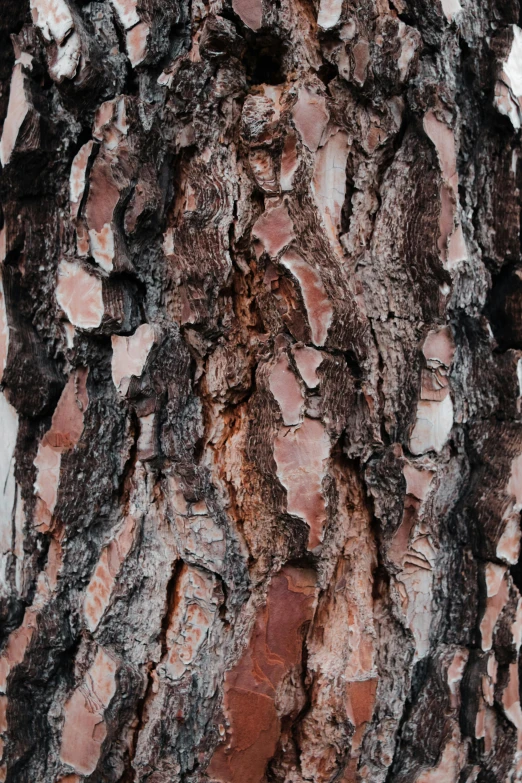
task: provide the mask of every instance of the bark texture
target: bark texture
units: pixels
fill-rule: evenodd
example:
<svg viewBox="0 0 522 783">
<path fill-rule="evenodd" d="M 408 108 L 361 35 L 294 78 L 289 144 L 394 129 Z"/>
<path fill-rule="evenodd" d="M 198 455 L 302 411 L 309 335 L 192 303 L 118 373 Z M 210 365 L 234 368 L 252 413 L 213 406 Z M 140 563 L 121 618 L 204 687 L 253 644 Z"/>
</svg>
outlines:
<svg viewBox="0 0 522 783">
<path fill-rule="evenodd" d="M 518 0 L 0 0 L 1 161 L 0 418 L 0 780 L 15 783 L 509 783 L 522 780 L 520 512 L 522 505 L 522 262 L 520 246 L 520 129 L 522 118 L 522 20 Z"/>
</svg>

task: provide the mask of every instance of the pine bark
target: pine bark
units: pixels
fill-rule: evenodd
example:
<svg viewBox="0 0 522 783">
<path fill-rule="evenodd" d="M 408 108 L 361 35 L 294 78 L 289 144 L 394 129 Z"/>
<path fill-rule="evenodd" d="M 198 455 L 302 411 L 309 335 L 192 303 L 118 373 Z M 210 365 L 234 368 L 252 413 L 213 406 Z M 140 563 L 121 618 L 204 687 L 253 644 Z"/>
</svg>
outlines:
<svg viewBox="0 0 522 783">
<path fill-rule="evenodd" d="M 0 255 L 0 780 L 15 783 L 500 783 L 522 781 L 522 716 L 518 660 L 522 639 L 522 570 L 519 560 L 522 495 L 522 265 L 520 239 L 520 133 L 522 110 L 522 18 L 518 0 L 14 0 L 0 0 Z"/>
</svg>

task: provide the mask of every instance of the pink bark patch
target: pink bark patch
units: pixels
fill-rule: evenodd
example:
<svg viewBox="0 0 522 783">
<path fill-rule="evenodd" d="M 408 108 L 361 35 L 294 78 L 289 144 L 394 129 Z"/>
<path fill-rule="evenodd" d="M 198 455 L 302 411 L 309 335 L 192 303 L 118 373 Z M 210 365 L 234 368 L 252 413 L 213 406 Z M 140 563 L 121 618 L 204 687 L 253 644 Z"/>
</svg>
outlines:
<svg viewBox="0 0 522 783">
<path fill-rule="evenodd" d="M 197 515 L 206 515 L 208 512 L 208 508 L 206 503 L 203 499 L 197 502 L 192 504 L 191 508 L 192 514 Z"/>
<path fill-rule="evenodd" d="M 328 297 L 319 273 L 312 267 L 295 251 L 290 250 L 285 253 L 280 261 L 293 275 L 298 280 L 306 309 L 310 326 L 313 341 L 315 345 L 322 346 L 326 341 L 328 333 L 333 317 L 333 308 Z"/>
<path fill-rule="evenodd" d="M 6 715 L 7 707 L 7 696 L 0 696 L 0 733 L 3 734 L 7 731 L 7 719 Z"/>
<path fill-rule="evenodd" d="M 77 255 L 82 258 L 87 258 L 89 255 L 90 249 L 88 232 L 86 227 L 83 222 L 79 222 L 77 226 L 76 239 L 76 243 Z"/>
<path fill-rule="evenodd" d="M 286 137 L 281 159 L 280 174 L 280 183 L 282 191 L 288 191 L 292 190 L 294 177 L 299 165 L 299 161 L 297 153 L 297 138 L 295 134 L 291 133 Z"/>
<path fill-rule="evenodd" d="M 304 403 L 304 398 L 299 383 L 291 369 L 287 356 L 283 352 L 270 372 L 269 383 L 270 389 L 281 410 L 284 424 L 288 426 L 297 424 L 301 421 Z"/>
<path fill-rule="evenodd" d="M 491 649 L 493 642 L 493 635 L 497 621 L 508 600 L 508 585 L 505 577 L 507 569 L 507 567 L 492 563 L 487 563 L 485 573 L 487 593 L 487 600 L 486 609 L 480 625 L 480 630 L 482 638 L 482 648 L 485 652 Z"/>
<path fill-rule="evenodd" d="M 249 155 L 249 164 L 257 183 L 266 193 L 277 193 L 279 188 L 276 175 L 274 169 L 274 162 L 272 156 L 267 150 L 261 148 L 252 150 Z"/>
<path fill-rule="evenodd" d="M 253 227 L 252 232 L 262 243 L 266 252 L 273 258 L 287 245 L 295 239 L 292 221 L 284 204 L 272 209 L 268 209 L 256 222 Z"/>
<path fill-rule="evenodd" d="M 434 471 L 424 470 L 420 470 L 406 462 L 402 470 L 406 480 L 406 493 L 416 498 L 420 501 L 424 501 L 426 497 L 434 475 Z"/>
<path fill-rule="evenodd" d="M 78 262 L 61 261 L 58 270 L 58 283 L 56 291 L 56 298 L 58 303 L 71 323 L 77 327 L 86 329 L 98 327 L 101 323 L 104 311 L 101 280 L 97 277 L 88 273 Z"/>
<path fill-rule="evenodd" d="M 518 598 L 517 607 L 514 621 L 511 626 L 511 631 L 513 639 L 513 642 L 518 653 L 522 645 L 522 598 Z"/>
<path fill-rule="evenodd" d="M 65 0 L 31 0 L 30 6 L 34 23 L 39 27 L 47 41 L 53 39 L 60 45 L 73 27 L 73 21 L 71 13 Z"/>
<path fill-rule="evenodd" d="M 126 37 L 126 43 L 127 51 L 132 67 L 139 65 L 147 57 L 147 42 L 150 29 L 146 23 L 140 22 L 127 32 Z"/>
<path fill-rule="evenodd" d="M 395 533 L 388 551 L 388 558 L 397 566 L 402 567 L 404 557 L 407 551 L 411 533 L 415 520 L 414 516 L 408 508 L 405 508 L 402 521 Z"/>
<path fill-rule="evenodd" d="M 314 196 L 322 215 L 328 233 L 333 243 L 337 245 L 342 210 L 346 193 L 346 166 L 349 148 L 347 134 L 340 131 L 329 138 L 325 145 L 318 151 L 314 170 L 313 187 Z"/>
<path fill-rule="evenodd" d="M 207 770 L 207 776 L 220 783 L 261 783 L 265 780 L 266 764 L 274 754 L 281 729 L 281 725 L 275 702 L 278 688 L 290 670 L 301 665 L 304 626 L 312 619 L 316 593 L 315 576 L 312 572 L 286 566 L 273 578 L 268 593 L 266 606 L 259 613 L 247 648 L 238 662 L 225 676 L 224 708 L 230 729 L 226 744 L 217 748 Z"/>
<path fill-rule="evenodd" d="M 111 3 L 115 10 L 121 23 L 126 30 L 132 27 L 140 21 L 136 8 L 137 4 L 136 0 L 111 0 Z"/>
<path fill-rule="evenodd" d="M 110 225 L 106 223 L 99 232 L 93 229 L 89 229 L 89 242 L 91 254 L 95 261 L 105 272 L 111 272 L 113 268 L 113 264 L 115 253 L 115 249 L 114 234 Z"/>
<path fill-rule="evenodd" d="M 418 403 L 417 412 L 417 419 L 410 437 L 410 449 L 413 454 L 422 454 L 432 450 L 440 452 L 447 441 L 453 425 L 453 405 L 449 392 L 448 371 L 452 363 L 455 351 L 455 346 L 451 327 L 447 326 L 437 330 L 433 330 L 428 333 L 423 346 L 423 353 L 426 359 L 427 368 L 422 371 L 421 398 Z"/>
<path fill-rule="evenodd" d="M 113 352 L 112 361 L 112 379 L 117 389 L 122 395 L 126 394 L 132 376 L 140 377 L 148 356 L 154 342 L 154 329 L 148 324 L 142 324 L 136 330 L 134 334 L 129 337 L 112 335 L 111 339 Z"/>
<path fill-rule="evenodd" d="M 1 427 L 0 450 L 0 582 L 4 581 L 6 561 L 3 556 L 10 554 L 13 543 L 13 515 L 20 504 L 15 475 L 15 452 L 17 443 L 19 424 L 18 415 L 14 407 L 10 404 L 2 391 L 0 391 L 0 417 Z"/>
<path fill-rule="evenodd" d="M 519 512 L 517 510 L 508 517 L 503 531 L 498 541 L 496 549 L 496 556 L 500 559 L 512 565 L 517 564 L 520 553 L 521 532 L 519 520 Z"/>
<path fill-rule="evenodd" d="M 453 404 L 449 394 L 441 401 L 419 400 L 417 410 L 417 418 L 410 437 L 410 450 L 415 456 L 433 450 L 440 453 L 448 439 L 453 425 Z"/>
<path fill-rule="evenodd" d="M 36 620 L 34 612 L 26 610 L 23 623 L 20 627 L 11 633 L 5 649 L 0 659 L 0 691 L 5 692 L 7 683 L 7 678 L 14 667 L 23 661 L 28 646 L 32 638 L 36 625 Z"/>
<path fill-rule="evenodd" d="M 126 100 L 124 96 L 119 97 L 106 101 L 100 105 L 96 112 L 93 128 L 93 137 L 99 141 L 103 141 L 106 148 L 113 149 L 117 144 L 121 137 L 127 135 L 128 129 L 126 105 Z"/>
<path fill-rule="evenodd" d="M 518 662 L 516 661 L 509 665 L 509 678 L 502 697 L 502 702 L 506 715 L 511 722 L 517 729 L 518 738 L 517 745 L 517 751 L 522 750 L 522 711 L 520 703 L 520 690 L 519 681 Z"/>
<path fill-rule="evenodd" d="M 76 73 L 81 54 L 81 39 L 77 32 L 74 30 L 64 43 L 57 46 L 55 51 L 50 59 L 49 73 L 56 82 L 61 83 L 65 79 L 72 79 Z"/>
<path fill-rule="evenodd" d="M 43 501 L 51 515 L 56 505 L 58 489 L 61 460 L 61 452 L 51 447 L 49 444 L 42 441 L 39 445 L 38 452 L 33 464 L 37 469 L 37 478 L 34 485 L 35 492 L 39 498 Z"/>
<path fill-rule="evenodd" d="M 116 206 L 120 197 L 120 191 L 114 180 L 109 161 L 100 157 L 95 161 L 90 175 L 89 186 L 89 193 L 85 210 L 85 214 L 89 229 L 101 232 L 107 224 L 111 224 Z"/>
<path fill-rule="evenodd" d="M 42 576 L 40 574 L 37 585 L 37 597 L 35 604 L 39 606 L 49 599 L 57 584 L 59 573 L 61 569 L 63 561 L 63 551 L 60 543 L 55 537 L 50 542 L 46 567 Z"/>
<path fill-rule="evenodd" d="M 79 207 L 85 190 L 86 180 L 86 172 L 88 164 L 94 144 L 92 140 L 83 145 L 73 160 L 71 168 L 69 187 L 70 192 L 71 214 L 74 219 L 77 216 Z"/>
<path fill-rule="evenodd" d="M 96 768 L 101 752 L 101 747 L 107 732 L 103 716 L 116 690 L 115 676 L 117 671 L 116 662 L 99 646 L 94 662 L 88 671 L 82 684 L 73 693 L 65 705 L 64 710 L 65 721 L 62 735 L 60 757 L 63 763 L 68 764 L 80 774 L 91 775 Z"/>
<path fill-rule="evenodd" d="M 455 17 L 458 14 L 462 11 L 462 7 L 460 4 L 459 0 L 441 0 L 442 8 L 447 20 L 451 22 Z"/>
<path fill-rule="evenodd" d="M 509 482 L 507 488 L 507 494 L 513 497 L 517 506 L 522 506 L 522 455 L 520 455 L 513 460 Z"/>
<path fill-rule="evenodd" d="M 356 730 L 352 742 L 352 752 L 359 749 L 364 733 L 366 725 L 372 718 L 374 705 L 375 705 L 378 680 L 375 678 L 367 678 L 369 679 L 348 682 L 346 685 L 346 694 L 347 716 Z"/>
<path fill-rule="evenodd" d="M 440 191 L 441 207 L 439 222 L 440 233 L 438 244 L 442 260 L 448 270 L 455 269 L 462 262 L 469 258 L 461 224 L 455 227 L 455 217 L 457 213 L 458 195 L 458 180 L 455 137 L 453 131 L 448 125 L 437 118 L 434 112 L 428 111 L 424 118 L 424 130 L 436 148 L 443 180 L 443 184 Z"/>
<path fill-rule="evenodd" d="M 2 279 L 0 277 L 0 381 L 1 381 L 7 360 L 9 341 L 9 331 L 7 319 L 7 314 L 5 298 Z"/>
<path fill-rule="evenodd" d="M 83 431 L 84 415 L 87 409 L 89 401 L 86 385 L 88 373 L 88 368 L 79 368 L 72 373 L 62 393 L 52 418 L 52 424 L 51 428 L 44 438 L 53 448 L 64 450 L 70 449 L 77 445 Z"/>
<path fill-rule="evenodd" d="M 98 563 L 87 588 L 84 603 L 84 613 L 88 627 L 91 632 L 95 631 L 109 603 L 115 582 L 117 577 L 134 541 L 135 519 L 129 515 L 125 520 L 123 526 L 116 534 L 113 540 L 103 549 Z"/>
<path fill-rule="evenodd" d="M 429 769 L 424 768 L 416 778 L 414 783 L 452 783 L 459 780 L 460 774 L 466 763 L 468 752 L 467 748 L 463 746 L 461 734 L 458 725 L 454 723 L 452 733 L 446 742 L 436 765 Z"/>
<path fill-rule="evenodd" d="M 439 362 L 449 368 L 452 364 L 455 352 L 455 345 L 451 328 L 448 325 L 438 330 L 433 330 L 429 332 L 424 342 L 422 350 L 424 355 L 427 360 L 434 360 Z"/>
<path fill-rule="evenodd" d="M 51 539 L 45 570 L 38 577 L 36 594 L 32 605 L 25 610 L 23 622 L 21 626 L 11 633 L 0 657 L 0 692 L 5 693 L 8 676 L 15 667 L 22 662 L 37 625 L 37 618 L 39 610 L 46 604 L 56 587 L 58 576 L 62 563 L 62 550 L 58 541 Z"/>
<path fill-rule="evenodd" d="M 255 31 L 261 28 L 263 15 L 263 4 L 262 0 L 232 0 L 233 11 L 239 16 L 246 26 Z"/>
<path fill-rule="evenodd" d="M 183 675 L 190 664 L 196 657 L 200 649 L 206 640 L 217 609 L 217 602 L 215 596 L 215 579 L 204 571 L 184 564 L 180 577 L 177 593 L 176 608 L 166 634 L 166 640 L 168 652 L 165 664 L 165 672 L 170 679 L 178 680 Z"/>
<path fill-rule="evenodd" d="M 36 494 L 45 505 L 50 515 L 54 512 L 57 498 L 62 453 L 76 446 L 81 436 L 83 429 L 84 414 L 88 404 L 88 398 L 86 386 L 88 370 L 81 368 L 72 373 L 61 395 L 53 415 L 51 427 L 40 442 L 34 464 L 37 469 L 37 476 L 34 487 Z"/>
<path fill-rule="evenodd" d="M 137 444 L 137 455 L 138 459 L 143 461 L 152 459 L 157 453 L 157 422 L 155 412 L 139 418 L 140 428 Z"/>
<path fill-rule="evenodd" d="M 429 652 L 432 615 L 431 597 L 432 595 L 433 569 L 437 553 L 433 545 L 430 535 L 419 531 L 418 522 L 418 511 L 427 496 L 434 472 L 428 470 L 422 471 L 411 464 L 405 463 L 403 470 L 406 481 L 406 494 L 402 522 L 394 535 L 388 550 L 388 559 L 400 569 L 395 580 L 406 621 L 413 634 L 415 642 L 415 651 L 414 660 L 422 659 Z"/>
<path fill-rule="evenodd" d="M 305 418 L 302 425 L 294 430 L 283 429 L 277 436 L 274 443 L 274 456 L 277 467 L 277 476 L 287 492 L 287 512 L 303 519 L 308 525 L 310 529 L 309 533 L 308 548 L 313 549 L 321 543 L 326 519 L 326 505 L 322 490 L 322 481 L 326 474 L 326 464 L 330 451 L 330 442 L 324 426 L 319 420 Z"/>
<path fill-rule="evenodd" d="M 442 259 L 445 261 L 447 257 L 448 246 L 448 242 L 455 228 L 454 218 L 456 211 L 456 205 L 453 191 L 447 185 L 443 184 L 440 190 L 440 200 L 441 206 L 439 218 L 439 236 L 437 244 Z"/>
<path fill-rule="evenodd" d="M 363 85 L 366 79 L 368 66 L 370 59 L 370 47 L 368 41 L 364 40 L 360 40 L 353 46 L 353 56 L 355 61 L 354 76 L 355 81 L 362 85 Z"/>
<path fill-rule="evenodd" d="M 115 105 L 115 100 L 112 99 L 104 102 L 99 106 L 96 112 L 95 117 L 93 131 L 93 137 L 102 142 L 103 138 L 103 131 L 109 123 L 113 120 Z"/>
<path fill-rule="evenodd" d="M 343 0 L 321 0 L 318 17 L 318 25 L 324 29 L 329 29 L 336 26 L 339 21 L 342 12 Z"/>
<path fill-rule="evenodd" d="M 11 81 L 7 113 L 0 142 L 0 161 L 2 166 L 6 166 L 9 162 L 16 145 L 17 138 L 25 118 L 31 107 L 26 97 L 25 88 L 25 80 L 22 69 L 22 64 L 14 65 Z"/>
<path fill-rule="evenodd" d="M 323 360 L 323 354 L 314 348 L 305 346 L 293 347 L 292 352 L 298 369 L 300 374 L 308 388 L 314 388 L 319 384 L 320 380 L 317 371 Z"/>
<path fill-rule="evenodd" d="M 398 37 L 401 42 L 401 52 L 398 61 L 398 68 L 401 81 L 404 81 L 408 75 L 409 67 L 411 62 L 418 47 L 418 41 L 410 28 L 401 21 L 399 24 L 399 33 Z"/>
<path fill-rule="evenodd" d="M 454 655 L 447 672 L 447 681 L 451 696 L 451 705 L 453 709 L 458 708 L 460 702 L 459 693 L 459 688 L 466 666 L 469 656 L 469 650 L 466 648 L 460 648 Z"/>
<path fill-rule="evenodd" d="M 292 114 L 294 124 L 300 135 L 305 145 L 314 153 L 318 148 L 329 119 L 329 113 L 327 110 L 325 97 L 314 92 L 307 87 L 301 87 L 299 91 L 298 99 L 293 109 Z"/>
<path fill-rule="evenodd" d="M 467 260 L 469 256 L 463 232 L 462 225 L 458 225 L 454 230 L 450 238 L 448 247 L 446 269 L 451 270 L 457 268 L 463 261 Z"/>
<path fill-rule="evenodd" d="M 436 149 L 440 164 L 443 178 L 456 193 L 458 184 L 457 165 L 456 158 L 455 139 L 453 130 L 445 123 L 439 120 L 433 111 L 428 111 L 424 118 L 424 130 L 434 145 Z"/>
<path fill-rule="evenodd" d="M 514 564 L 518 561 L 520 553 L 521 533 L 519 515 L 522 508 L 522 455 L 520 455 L 512 461 L 510 477 L 505 493 L 509 499 L 508 504 L 503 513 L 502 519 L 504 527 L 497 543 L 496 552 L 497 557 L 510 564 Z"/>
</svg>

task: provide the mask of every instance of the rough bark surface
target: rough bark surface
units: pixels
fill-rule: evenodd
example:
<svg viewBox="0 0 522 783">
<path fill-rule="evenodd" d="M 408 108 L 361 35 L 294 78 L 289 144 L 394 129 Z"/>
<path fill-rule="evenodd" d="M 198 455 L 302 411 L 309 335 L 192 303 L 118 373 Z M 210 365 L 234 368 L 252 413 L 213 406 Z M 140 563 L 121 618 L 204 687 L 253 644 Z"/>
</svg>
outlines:
<svg viewBox="0 0 522 783">
<path fill-rule="evenodd" d="M 0 0 L 0 202 L 0 418 L 0 780 L 10 783 L 305 783 L 504 783 L 522 780 L 520 511 L 522 507 L 522 261 L 520 245 L 520 129 L 522 122 L 522 14 L 517 0 Z"/>
</svg>

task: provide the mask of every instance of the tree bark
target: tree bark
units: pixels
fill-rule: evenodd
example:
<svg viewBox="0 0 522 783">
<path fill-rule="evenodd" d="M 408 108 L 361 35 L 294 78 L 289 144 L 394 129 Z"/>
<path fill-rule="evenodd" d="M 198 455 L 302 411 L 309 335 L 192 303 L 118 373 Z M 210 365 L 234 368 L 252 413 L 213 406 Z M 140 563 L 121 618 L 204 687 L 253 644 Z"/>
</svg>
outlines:
<svg viewBox="0 0 522 783">
<path fill-rule="evenodd" d="M 520 128 L 522 121 L 522 24 L 519 0 L 107 0 L 0 0 L 1 167 L 0 412 L 0 780 L 10 783 L 305 783 L 511 783 L 522 780 L 522 715 L 518 655 L 522 641 L 522 570 L 519 560 L 522 495 L 522 265 L 520 239 Z"/>
</svg>

